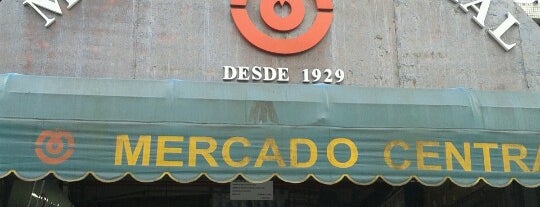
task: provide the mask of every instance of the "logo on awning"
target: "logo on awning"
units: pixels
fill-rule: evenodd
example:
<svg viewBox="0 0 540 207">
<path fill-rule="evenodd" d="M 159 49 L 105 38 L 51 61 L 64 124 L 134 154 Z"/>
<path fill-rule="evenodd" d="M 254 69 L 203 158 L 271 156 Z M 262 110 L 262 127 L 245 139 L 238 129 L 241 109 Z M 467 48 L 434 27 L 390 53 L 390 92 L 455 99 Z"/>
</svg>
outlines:
<svg viewBox="0 0 540 207">
<path fill-rule="evenodd" d="M 46 130 L 41 133 L 37 139 L 35 143 L 36 147 L 35 152 L 37 156 L 43 163 L 51 165 L 56 165 L 60 164 L 64 162 L 70 158 L 74 152 L 75 143 L 72 135 L 70 132 L 60 131 L 54 131 Z"/>
</svg>

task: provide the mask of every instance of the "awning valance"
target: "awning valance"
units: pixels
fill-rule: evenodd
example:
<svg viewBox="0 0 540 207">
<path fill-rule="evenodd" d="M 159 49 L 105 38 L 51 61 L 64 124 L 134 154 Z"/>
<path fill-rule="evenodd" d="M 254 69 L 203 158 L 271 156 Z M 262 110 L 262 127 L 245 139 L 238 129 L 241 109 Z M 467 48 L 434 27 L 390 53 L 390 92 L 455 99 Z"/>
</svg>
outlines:
<svg viewBox="0 0 540 207">
<path fill-rule="evenodd" d="M 449 179 L 461 186 L 471 186 L 482 179 L 493 186 L 505 186 L 514 180 L 527 187 L 540 186 L 540 92 L 509 92 L 475 91 L 464 89 L 382 89 L 347 86 L 195 82 L 172 80 L 161 81 L 93 79 L 31 76 L 8 74 L 0 77 L 0 177 L 13 173 L 23 180 L 37 180 L 51 173 L 65 181 L 79 180 L 90 174 L 105 182 L 114 182 L 128 174 L 143 182 L 155 181 L 167 174 L 179 182 L 192 182 L 203 174 L 215 182 L 228 182 L 240 175 L 251 182 L 263 182 L 277 176 L 284 181 L 298 183 L 311 176 L 323 183 L 332 184 L 346 177 L 357 184 L 369 184 L 380 178 L 393 185 L 402 185 L 414 178 L 426 185 L 438 185 Z"/>
</svg>

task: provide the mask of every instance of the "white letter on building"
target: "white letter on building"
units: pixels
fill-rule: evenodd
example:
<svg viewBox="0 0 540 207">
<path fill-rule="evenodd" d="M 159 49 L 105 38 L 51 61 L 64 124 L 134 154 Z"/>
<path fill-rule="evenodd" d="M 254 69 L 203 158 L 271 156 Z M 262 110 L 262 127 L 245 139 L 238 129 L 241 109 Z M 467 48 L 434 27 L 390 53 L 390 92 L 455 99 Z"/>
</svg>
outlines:
<svg viewBox="0 0 540 207">
<path fill-rule="evenodd" d="M 238 72 L 236 68 L 232 66 L 223 66 L 224 71 L 224 75 L 223 80 L 234 80 L 237 76 Z"/>
<path fill-rule="evenodd" d="M 22 5 L 29 5 L 39 14 L 44 18 L 46 22 L 45 27 L 49 27 L 51 24 L 55 22 L 55 18 L 48 18 L 37 6 L 48 10 L 57 14 L 62 15 L 62 12 L 59 5 L 58 0 L 25 0 Z M 68 4 L 68 9 L 72 8 L 75 4 L 76 4 L 81 0 L 65 0 Z"/>
<path fill-rule="evenodd" d="M 471 7 L 478 13 L 476 17 L 473 17 L 473 20 L 484 29 L 485 25 L 484 23 L 487 15 L 491 0 L 477 0 L 466 4 L 460 4 L 460 7 L 463 11 L 468 12 L 468 7 Z M 479 9 L 476 4 L 480 4 L 481 2 L 481 5 Z"/>
<path fill-rule="evenodd" d="M 516 44 L 517 43 L 514 43 L 510 45 L 505 43 L 501 38 L 502 35 L 511 28 L 515 24 L 519 25 L 520 24 L 516 18 L 510 13 L 508 11 L 507 15 L 507 19 L 497 28 L 493 31 L 494 30 L 488 30 L 488 32 L 503 48 L 507 51 L 508 51 L 513 48 Z"/>
</svg>

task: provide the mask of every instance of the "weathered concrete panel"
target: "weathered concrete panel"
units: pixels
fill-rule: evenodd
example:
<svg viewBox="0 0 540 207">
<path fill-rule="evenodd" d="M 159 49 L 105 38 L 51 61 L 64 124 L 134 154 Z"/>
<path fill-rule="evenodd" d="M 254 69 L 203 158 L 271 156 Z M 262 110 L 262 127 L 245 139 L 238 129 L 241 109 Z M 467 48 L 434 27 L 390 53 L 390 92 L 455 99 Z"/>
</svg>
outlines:
<svg viewBox="0 0 540 207">
<path fill-rule="evenodd" d="M 534 90 L 540 90 L 540 29 L 534 21 L 528 19 L 527 15 L 521 8 L 517 7 L 515 12 L 516 18 L 520 19 L 521 21 L 520 31 L 521 39 L 520 45 L 522 45 L 522 53 L 524 61 L 523 64 L 527 82 L 529 89 Z"/>
<path fill-rule="evenodd" d="M 374 87 L 401 87 L 434 88 L 463 87 L 479 89 L 514 90 L 540 90 L 540 27 L 533 24 L 511 0 L 493 0 L 486 22 L 488 28 L 497 27 L 505 18 L 506 11 L 514 14 L 522 24 L 519 28 L 514 27 L 502 38 L 509 42 L 518 41 L 518 46 L 506 53 L 486 32 L 472 21 L 473 12 L 464 13 L 451 0 L 435 1 L 401 0 L 334 1 L 334 21 L 327 35 L 318 45 L 304 53 L 290 56 L 275 55 L 264 52 L 248 43 L 236 28 L 231 18 L 229 0 L 171 1 L 164 0 L 140 1 L 84 0 L 68 11 L 64 1 L 60 1 L 64 13 L 61 17 L 45 10 L 46 15 L 57 18 L 57 23 L 45 29 L 43 20 L 31 7 L 24 7 L 21 1 L 4 1 L 0 3 L 2 34 L 0 38 L 0 73 L 15 73 L 63 76 L 141 79 L 173 79 L 211 81 L 222 81 L 222 65 L 290 67 L 291 83 L 301 83 L 301 70 L 308 68 L 319 68 L 344 69 L 347 75 L 346 84 Z M 311 25 L 316 14 L 314 1 L 306 1 L 307 14 L 299 29 L 287 34 L 276 32 L 265 26 L 258 13 L 258 1 L 250 0 L 248 6 L 250 16 L 260 29 L 275 37 L 294 37 L 306 31 Z M 276 8 L 276 12 L 286 15 L 287 8 Z"/>
<path fill-rule="evenodd" d="M 156 79 L 170 78 L 196 80 L 201 77 L 200 70 L 206 63 L 205 51 L 207 50 L 205 42 L 208 22 L 205 17 L 208 12 L 208 1 L 133 1 L 137 10 L 137 18 L 135 24 L 135 57 L 136 61 L 135 70 L 135 78 L 152 79 Z"/>
<path fill-rule="evenodd" d="M 334 63 L 334 68 L 341 68 L 347 71 L 348 78 L 348 83 L 358 85 L 376 87 L 397 87 L 399 83 L 398 79 L 396 45 L 396 30 L 394 20 L 394 4 L 392 0 L 378 0 L 376 1 L 337 1 L 335 7 L 335 13 L 336 17 L 332 30 L 332 55 Z"/>
<path fill-rule="evenodd" d="M 59 29 L 65 25 L 75 27 L 74 29 L 66 28 L 60 31 L 68 33 L 73 30 L 80 32 L 73 39 L 72 38 L 68 44 L 57 43 L 58 47 L 70 48 L 76 51 L 80 55 L 76 59 L 80 62 L 81 66 L 81 76 L 86 77 L 109 77 L 132 78 L 134 73 L 129 69 L 133 66 L 134 55 L 137 54 L 133 44 L 135 36 L 133 34 L 134 29 L 135 11 L 136 9 L 132 3 L 127 1 L 105 1 L 92 4 L 90 3 L 80 4 L 82 16 L 74 14 L 77 18 L 64 17 L 61 23 L 55 26 Z M 58 58 L 58 65 L 62 65 L 62 59 Z M 76 8 L 74 7 L 70 13 L 77 13 Z M 72 51 L 66 51 L 67 54 Z"/>
</svg>

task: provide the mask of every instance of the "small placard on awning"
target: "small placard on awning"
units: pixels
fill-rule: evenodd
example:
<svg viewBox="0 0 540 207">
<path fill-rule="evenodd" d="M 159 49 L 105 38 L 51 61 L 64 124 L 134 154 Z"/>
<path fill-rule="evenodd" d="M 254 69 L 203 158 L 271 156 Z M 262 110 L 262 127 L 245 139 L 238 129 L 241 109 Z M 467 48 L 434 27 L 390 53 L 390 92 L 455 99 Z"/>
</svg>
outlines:
<svg viewBox="0 0 540 207">
<path fill-rule="evenodd" d="M 230 200 L 273 200 L 273 182 L 271 181 L 266 182 L 258 184 L 245 181 L 233 181 L 230 185 Z"/>
</svg>

